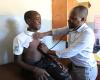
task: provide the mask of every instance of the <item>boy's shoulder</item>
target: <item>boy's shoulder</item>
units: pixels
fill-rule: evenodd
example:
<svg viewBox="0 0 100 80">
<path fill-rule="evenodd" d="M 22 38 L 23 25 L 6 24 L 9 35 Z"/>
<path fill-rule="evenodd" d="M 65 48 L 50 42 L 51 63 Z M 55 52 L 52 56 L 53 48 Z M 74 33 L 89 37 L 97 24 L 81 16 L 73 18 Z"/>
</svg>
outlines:
<svg viewBox="0 0 100 80">
<path fill-rule="evenodd" d="M 20 40 L 25 39 L 26 36 L 24 32 L 22 32 L 18 34 L 15 38 L 16 39 Z"/>
</svg>

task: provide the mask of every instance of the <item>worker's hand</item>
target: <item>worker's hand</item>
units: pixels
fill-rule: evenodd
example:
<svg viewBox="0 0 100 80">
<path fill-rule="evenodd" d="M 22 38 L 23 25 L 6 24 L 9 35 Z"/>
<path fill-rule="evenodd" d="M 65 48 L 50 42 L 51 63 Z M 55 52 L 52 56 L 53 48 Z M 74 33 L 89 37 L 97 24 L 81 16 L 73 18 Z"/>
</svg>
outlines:
<svg viewBox="0 0 100 80">
<path fill-rule="evenodd" d="M 36 32 L 33 34 L 33 38 L 36 39 L 42 39 L 45 35 L 45 33 Z"/>
<path fill-rule="evenodd" d="M 38 47 L 38 49 L 39 51 L 44 53 L 48 53 L 49 49 L 48 48 L 44 43 L 40 43 Z"/>
<path fill-rule="evenodd" d="M 40 68 L 35 68 L 37 69 L 33 70 L 33 76 L 35 76 L 36 80 L 48 80 L 48 76 L 50 76 L 45 70 Z"/>
<path fill-rule="evenodd" d="M 48 51 L 49 56 L 50 56 L 55 59 L 58 59 L 58 55 L 57 57 L 56 52 L 57 51 L 51 50 Z"/>
</svg>

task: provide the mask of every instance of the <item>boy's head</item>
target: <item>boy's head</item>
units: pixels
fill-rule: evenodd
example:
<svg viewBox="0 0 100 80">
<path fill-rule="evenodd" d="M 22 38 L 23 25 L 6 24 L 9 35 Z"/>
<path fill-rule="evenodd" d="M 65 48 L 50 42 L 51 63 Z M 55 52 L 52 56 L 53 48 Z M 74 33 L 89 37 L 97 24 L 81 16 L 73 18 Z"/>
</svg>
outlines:
<svg viewBox="0 0 100 80">
<path fill-rule="evenodd" d="M 25 21 L 29 26 L 29 30 L 34 31 L 36 31 L 40 29 L 41 25 L 41 18 L 40 14 L 36 11 L 34 11 L 30 10 L 30 11 L 25 12 L 24 17 Z"/>
<path fill-rule="evenodd" d="M 79 28 L 82 24 L 86 22 L 87 17 L 88 13 L 88 9 L 86 7 L 79 5 L 81 6 L 77 6 L 73 8 L 70 14 L 68 22 L 69 26 L 69 28 L 74 29 L 75 29 Z"/>
</svg>

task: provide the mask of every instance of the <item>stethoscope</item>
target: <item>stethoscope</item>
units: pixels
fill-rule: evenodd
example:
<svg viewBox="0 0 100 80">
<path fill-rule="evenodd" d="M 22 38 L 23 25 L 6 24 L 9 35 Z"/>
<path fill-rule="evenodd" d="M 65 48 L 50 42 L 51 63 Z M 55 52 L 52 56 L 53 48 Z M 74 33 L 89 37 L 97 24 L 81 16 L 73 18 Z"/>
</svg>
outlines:
<svg viewBox="0 0 100 80">
<path fill-rule="evenodd" d="M 72 29 L 68 28 L 70 29 L 66 32 L 67 33 L 61 37 L 59 41 L 53 45 L 50 49 L 52 49 L 62 41 L 62 40 L 66 35 L 66 34 L 70 34 L 69 33 L 77 30 L 80 26 L 77 27 Z"/>
</svg>

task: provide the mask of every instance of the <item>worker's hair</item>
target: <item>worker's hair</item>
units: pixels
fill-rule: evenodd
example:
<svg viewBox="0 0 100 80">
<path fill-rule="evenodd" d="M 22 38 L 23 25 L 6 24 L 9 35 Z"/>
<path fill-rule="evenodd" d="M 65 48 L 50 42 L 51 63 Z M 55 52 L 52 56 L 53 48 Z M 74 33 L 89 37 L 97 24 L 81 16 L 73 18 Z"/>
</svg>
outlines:
<svg viewBox="0 0 100 80">
<path fill-rule="evenodd" d="M 87 17 L 88 13 L 88 9 L 84 6 L 81 5 L 74 7 L 72 11 L 74 13 L 78 13 L 83 17 Z"/>
</svg>

